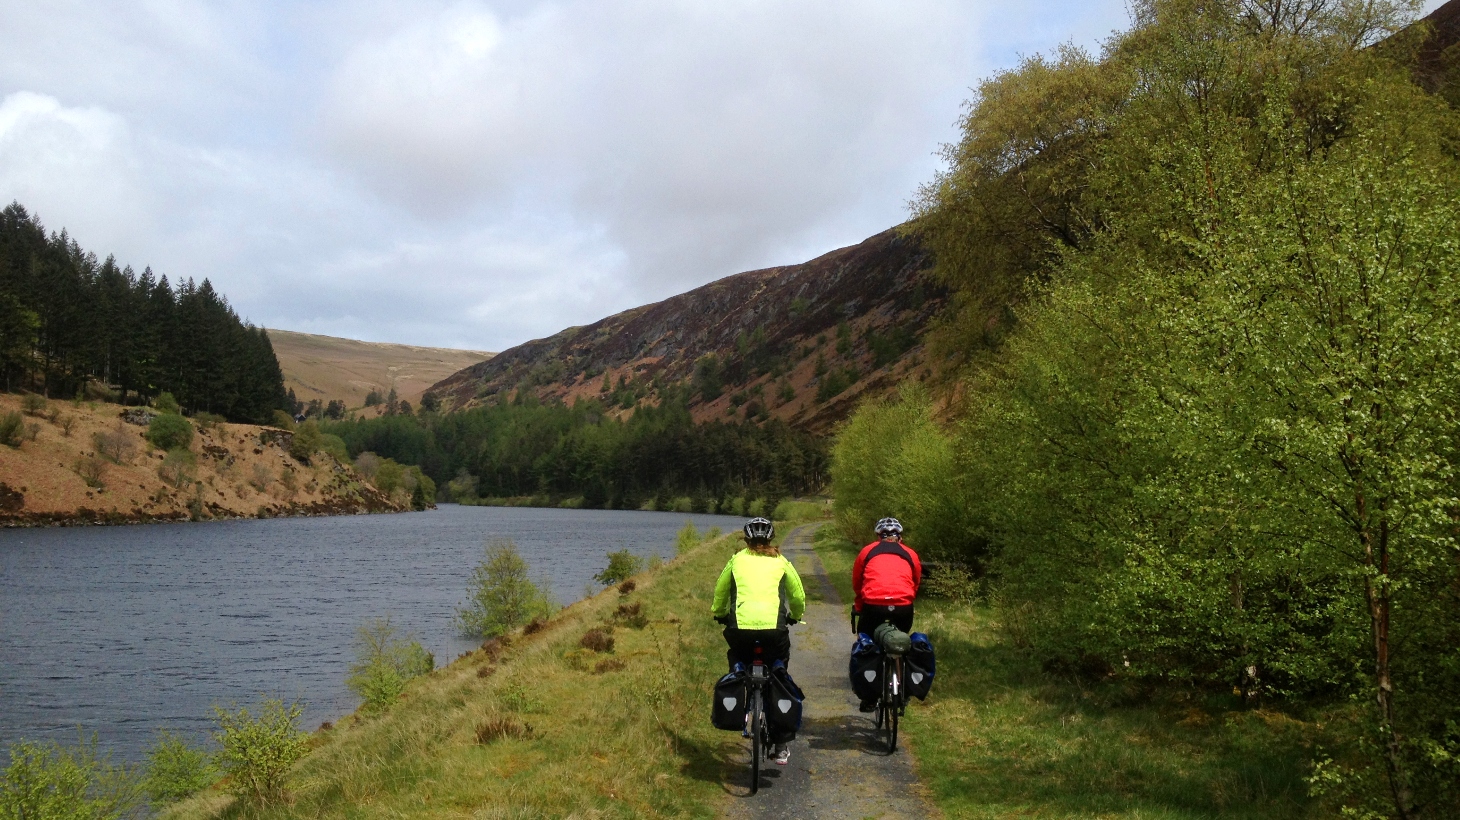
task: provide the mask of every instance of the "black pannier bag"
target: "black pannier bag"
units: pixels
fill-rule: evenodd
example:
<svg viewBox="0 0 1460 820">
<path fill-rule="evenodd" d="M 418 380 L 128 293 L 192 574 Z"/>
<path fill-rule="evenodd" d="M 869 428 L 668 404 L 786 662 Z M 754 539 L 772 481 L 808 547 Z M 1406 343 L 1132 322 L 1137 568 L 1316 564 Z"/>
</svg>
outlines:
<svg viewBox="0 0 1460 820">
<path fill-rule="evenodd" d="M 925 633 L 915 632 L 911 634 L 911 647 L 904 659 L 906 686 L 909 694 L 923 700 L 929 694 L 935 671 L 935 659 L 933 646 Z"/>
<path fill-rule="evenodd" d="M 849 671 L 849 676 L 854 693 L 863 701 L 875 700 L 880 696 L 881 688 L 880 674 L 882 653 L 872 638 L 865 634 L 859 634 L 852 648 Z"/>
<path fill-rule="evenodd" d="M 712 723 L 718 730 L 744 731 L 746 726 L 746 716 L 748 708 L 748 674 L 741 669 L 725 675 L 715 684 L 712 707 Z"/>
<path fill-rule="evenodd" d="M 804 693 L 790 676 L 784 665 L 778 662 L 773 666 L 769 684 L 766 688 L 766 701 L 764 705 L 767 722 L 771 730 L 772 740 L 776 742 L 783 742 L 792 738 L 801 725 L 803 712 Z"/>
</svg>

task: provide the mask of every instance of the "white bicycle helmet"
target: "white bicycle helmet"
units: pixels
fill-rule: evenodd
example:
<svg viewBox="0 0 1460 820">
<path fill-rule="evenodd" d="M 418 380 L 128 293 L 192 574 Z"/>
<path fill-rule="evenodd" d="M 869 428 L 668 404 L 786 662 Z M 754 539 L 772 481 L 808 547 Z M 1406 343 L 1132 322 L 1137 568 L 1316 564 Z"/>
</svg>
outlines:
<svg viewBox="0 0 1460 820">
<path fill-rule="evenodd" d="M 874 532 L 879 536 L 885 537 L 890 536 L 900 536 L 903 531 L 903 526 L 896 518 L 888 517 L 882 519 L 877 522 L 874 528 Z"/>
<path fill-rule="evenodd" d="M 756 517 L 751 519 L 744 525 L 743 530 L 747 539 L 768 541 L 774 537 L 774 527 L 771 521 L 763 517 Z"/>
</svg>

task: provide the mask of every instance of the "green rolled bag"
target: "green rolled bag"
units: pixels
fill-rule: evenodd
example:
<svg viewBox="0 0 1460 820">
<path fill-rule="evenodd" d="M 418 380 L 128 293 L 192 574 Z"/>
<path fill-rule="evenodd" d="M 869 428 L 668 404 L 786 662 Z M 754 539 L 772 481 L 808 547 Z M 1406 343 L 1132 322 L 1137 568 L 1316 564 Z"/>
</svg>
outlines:
<svg viewBox="0 0 1460 820">
<path fill-rule="evenodd" d="M 884 623 L 877 626 L 873 635 L 874 641 L 885 653 L 895 656 L 902 656 L 910 650 L 912 645 L 911 638 L 907 633 L 903 632 L 890 623 Z"/>
</svg>

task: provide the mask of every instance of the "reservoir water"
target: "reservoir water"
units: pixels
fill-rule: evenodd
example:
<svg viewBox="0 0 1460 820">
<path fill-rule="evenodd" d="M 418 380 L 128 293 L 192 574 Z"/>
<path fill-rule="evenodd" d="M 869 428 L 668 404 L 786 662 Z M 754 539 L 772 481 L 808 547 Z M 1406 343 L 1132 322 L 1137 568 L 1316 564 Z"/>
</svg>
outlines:
<svg viewBox="0 0 1460 820">
<path fill-rule="evenodd" d="M 345 688 L 355 631 L 368 618 L 385 616 L 418 638 L 442 665 L 477 644 L 456 634 L 451 619 L 487 541 L 512 538 L 538 578 L 548 582 L 559 604 L 578 600 L 611 551 L 627 549 L 643 557 L 673 555 L 675 535 L 688 518 L 701 528 L 737 529 L 740 518 L 648 512 L 442 506 L 424 513 L 102 527 L 0 530 L 0 747 L 21 738 L 75 741 L 79 727 L 121 758 L 136 761 L 161 727 L 201 739 L 211 724 L 212 704 L 250 705 L 267 696 L 306 703 L 305 729 L 352 712 L 359 700 Z"/>
</svg>

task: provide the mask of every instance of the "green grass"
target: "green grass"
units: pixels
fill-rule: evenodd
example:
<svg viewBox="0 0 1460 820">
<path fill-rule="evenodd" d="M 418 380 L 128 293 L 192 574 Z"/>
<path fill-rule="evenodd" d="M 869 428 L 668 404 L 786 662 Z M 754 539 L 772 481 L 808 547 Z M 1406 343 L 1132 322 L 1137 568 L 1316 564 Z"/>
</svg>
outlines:
<svg viewBox="0 0 1460 820">
<path fill-rule="evenodd" d="M 742 743 L 736 734 L 717 731 L 707 722 L 711 687 L 723 669 L 723 642 L 708 614 L 715 578 L 738 542 L 727 535 L 635 578 L 638 589 L 623 597 L 614 589 L 564 609 L 545 630 L 515 640 L 506 654 L 494 660 L 480 650 L 411 683 L 399 702 L 380 715 L 356 714 L 313 736 L 314 750 L 289 773 L 287 804 L 264 807 L 239 801 L 216 788 L 170 809 L 164 816 L 173 818 L 402 817 L 715 817 Z M 611 655 L 580 648 L 580 637 L 593 628 L 611 628 L 616 644 Z M 624 605 L 640 604 L 650 621 L 635 630 L 614 612 Z M 508 727 L 507 736 L 479 743 L 478 728 L 491 724 Z"/>
<path fill-rule="evenodd" d="M 1240 709 L 1235 699 L 1180 689 L 1139 690 L 1122 684 L 1091 685 L 1057 679 L 1042 672 L 1036 655 L 1013 647 L 999 629 L 997 611 L 987 606 L 920 600 L 917 627 L 931 636 L 938 653 L 937 677 L 929 700 L 911 705 L 904 724 L 920 777 L 937 806 L 950 818 L 1224 818 L 1290 818 L 1316 816 L 1304 781 L 1314 745 L 1323 740 L 1320 727 L 1273 711 Z M 817 548 L 832 580 L 849 597 L 849 571 L 857 547 L 838 538 L 829 526 L 819 533 Z"/>
</svg>

